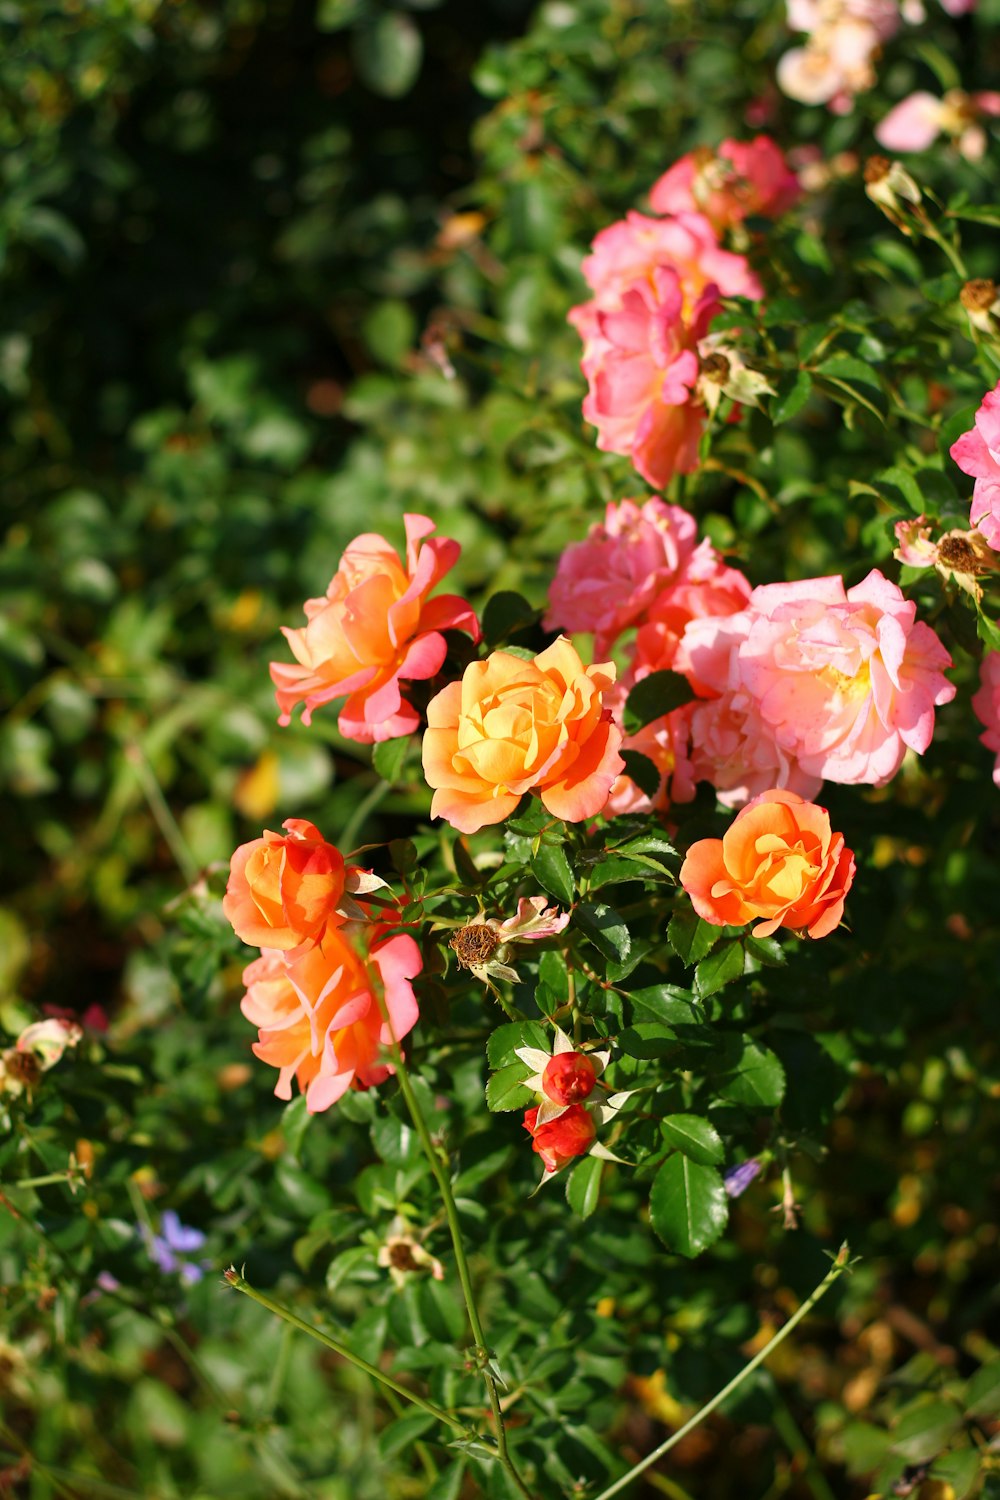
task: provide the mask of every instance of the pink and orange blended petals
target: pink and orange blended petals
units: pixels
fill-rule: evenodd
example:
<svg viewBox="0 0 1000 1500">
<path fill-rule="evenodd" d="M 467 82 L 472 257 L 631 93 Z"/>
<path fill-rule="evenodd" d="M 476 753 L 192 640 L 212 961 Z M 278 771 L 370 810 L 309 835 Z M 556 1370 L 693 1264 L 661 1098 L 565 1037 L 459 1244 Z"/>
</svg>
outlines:
<svg viewBox="0 0 1000 1500">
<path fill-rule="evenodd" d="M 404 516 L 407 545 L 405 564 L 391 545 L 378 534 L 362 534 L 348 546 L 324 598 L 306 601 L 307 625 L 301 629 L 283 629 L 297 663 L 271 663 L 281 723 L 288 724 L 295 705 L 303 703 L 303 722 L 308 724 L 313 710 L 335 699 L 346 698 L 338 719 L 341 734 L 360 743 L 372 743 L 412 733 L 419 727 L 419 715 L 403 695 L 402 683 L 433 677 L 442 667 L 448 647 L 442 631 L 461 629 L 478 641 L 479 632 L 475 614 L 465 600 L 451 595 L 427 597 L 458 559 L 459 544 L 449 539 L 429 537 L 435 524 L 423 515 Z"/>
</svg>

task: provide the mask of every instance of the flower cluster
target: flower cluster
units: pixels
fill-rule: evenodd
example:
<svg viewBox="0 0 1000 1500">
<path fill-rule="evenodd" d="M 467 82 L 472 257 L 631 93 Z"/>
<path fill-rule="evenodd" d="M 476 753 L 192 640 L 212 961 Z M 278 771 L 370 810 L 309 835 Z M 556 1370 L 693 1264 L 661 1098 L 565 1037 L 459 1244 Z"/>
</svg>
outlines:
<svg viewBox="0 0 1000 1500">
<path fill-rule="evenodd" d="M 607 1160 L 617 1159 L 598 1139 L 598 1127 L 611 1122 L 629 1097 L 629 1092 L 610 1094 L 598 1092 L 598 1081 L 610 1058 L 609 1050 L 580 1051 L 562 1030 L 557 1027 L 551 1052 L 531 1047 L 516 1048 L 516 1056 L 531 1070 L 523 1085 L 540 1095 L 540 1103 L 525 1112 L 523 1123 L 532 1140 L 532 1150 L 543 1159 L 543 1183 L 575 1158 L 588 1154 Z"/>
<path fill-rule="evenodd" d="M 275 1095 L 290 1100 L 294 1076 L 311 1112 L 324 1111 L 352 1086 L 364 1088 L 382 1081 L 393 1070 L 388 1050 L 411 1030 L 419 1014 L 411 981 L 422 970 L 422 954 L 410 935 L 393 931 L 389 920 L 370 921 L 368 908 L 356 899 L 385 889 L 385 883 L 371 872 L 346 866 L 338 850 L 324 841 L 317 827 L 302 820 L 287 820 L 285 837 L 269 832 L 234 852 L 223 910 L 240 938 L 262 952 L 244 971 L 243 1013 L 259 1030 L 253 1053 L 279 1071 Z"/>
<path fill-rule="evenodd" d="M 589 389 L 583 408 L 584 417 L 597 428 L 599 449 L 629 455 L 640 475 L 659 488 L 675 473 L 691 473 L 698 465 L 699 445 L 709 407 L 703 392 L 706 362 L 726 360 L 709 338 L 709 325 L 721 308 L 720 297 L 760 298 L 763 288 L 745 256 L 722 247 L 719 234 L 741 226 L 748 215 L 780 215 L 798 197 L 798 183 L 777 146 L 764 136 L 746 145 L 726 139 L 717 151 L 699 150 L 680 160 L 652 187 L 651 204 L 659 219 L 633 211 L 599 233 L 582 268 L 594 296 L 568 314 L 584 343 L 582 367 Z M 754 401 L 754 384 L 747 380 L 727 393 L 737 400 Z"/>
</svg>

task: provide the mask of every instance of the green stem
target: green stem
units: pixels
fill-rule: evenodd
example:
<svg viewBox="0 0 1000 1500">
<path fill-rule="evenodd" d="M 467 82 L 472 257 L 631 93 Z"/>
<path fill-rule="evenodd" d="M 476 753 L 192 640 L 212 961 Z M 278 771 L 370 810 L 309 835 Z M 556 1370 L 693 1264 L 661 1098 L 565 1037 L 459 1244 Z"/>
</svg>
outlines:
<svg viewBox="0 0 1000 1500">
<path fill-rule="evenodd" d="M 610 1500 L 678 1444 L 720 1406 L 768 1357 L 784 1340 L 841 1276 L 848 1265 L 848 1248 L 845 1242 L 827 1276 L 760 1352 L 751 1359 L 730 1382 L 673 1434 L 623 1476 L 598 1495 L 595 1500 Z"/>
<path fill-rule="evenodd" d="M 78 1175 L 81 1179 L 83 1174 L 72 1169 L 60 1171 L 33 1178 L 25 1178 L 9 1184 L 10 1190 L 36 1188 L 57 1183 L 71 1184 Z"/>
<path fill-rule="evenodd" d="M 531 1493 L 516 1468 L 510 1455 L 497 1385 L 489 1363 L 490 1357 L 476 1303 L 457 1210 L 445 1161 L 434 1143 L 408 1073 L 398 1042 L 394 1038 L 392 1046 L 396 1074 L 403 1096 L 440 1191 L 455 1254 L 457 1267 L 475 1346 L 475 1357 L 485 1381 L 495 1428 L 498 1460 L 522 1495 L 531 1500 Z"/>
<path fill-rule="evenodd" d="M 125 744 L 124 754 L 134 773 L 162 835 L 187 885 L 194 885 L 199 876 L 199 867 L 175 818 L 165 799 L 157 778 L 140 744 L 136 740 Z"/>
<path fill-rule="evenodd" d="M 410 1390 L 356 1354 L 345 1345 L 298 1316 L 289 1308 L 251 1287 L 233 1267 L 223 1273 L 227 1283 L 275 1315 L 324 1345 L 382 1385 L 470 1439 L 476 1436 L 462 1421 L 448 1412 Z"/>
<path fill-rule="evenodd" d="M 358 804 L 338 840 L 339 846 L 346 849 L 351 849 L 356 838 L 363 827 L 367 818 L 393 790 L 393 786 L 380 778 Z"/>
</svg>

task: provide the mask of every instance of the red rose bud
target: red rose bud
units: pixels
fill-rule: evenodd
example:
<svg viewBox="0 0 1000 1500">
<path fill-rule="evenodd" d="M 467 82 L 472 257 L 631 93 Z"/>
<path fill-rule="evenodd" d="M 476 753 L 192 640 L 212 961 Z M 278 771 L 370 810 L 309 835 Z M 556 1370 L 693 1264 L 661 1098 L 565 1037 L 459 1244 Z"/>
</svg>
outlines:
<svg viewBox="0 0 1000 1500">
<path fill-rule="evenodd" d="M 577 1051 L 554 1054 L 545 1066 L 542 1077 L 542 1088 L 547 1097 L 559 1105 L 574 1105 L 587 1098 L 594 1089 L 596 1078 L 596 1068 L 588 1056 Z"/>
<path fill-rule="evenodd" d="M 597 1132 L 594 1120 L 581 1104 L 572 1104 L 563 1113 L 536 1128 L 538 1107 L 525 1111 L 524 1127 L 532 1136 L 533 1150 L 540 1155 L 547 1173 L 554 1173 L 571 1160 L 588 1152 L 595 1141 Z"/>
</svg>

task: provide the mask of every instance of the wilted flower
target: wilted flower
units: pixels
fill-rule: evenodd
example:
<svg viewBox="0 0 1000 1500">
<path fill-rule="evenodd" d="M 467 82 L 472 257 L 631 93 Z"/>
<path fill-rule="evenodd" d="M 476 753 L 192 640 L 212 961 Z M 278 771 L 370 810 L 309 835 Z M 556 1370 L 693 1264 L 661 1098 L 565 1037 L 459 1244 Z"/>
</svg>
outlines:
<svg viewBox="0 0 1000 1500">
<path fill-rule="evenodd" d="M 759 396 L 776 394 L 774 389 L 763 374 L 746 365 L 724 333 L 709 335 L 699 341 L 698 352 L 701 360 L 697 391 L 710 413 L 714 413 L 723 395 L 738 404 L 760 406 Z"/>
<path fill-rule="evenodd" d="M 18 1037 L 15 1045 L 18 1052 L 31 1052 L 44 1072 L 57 1064 L 67 1048 L 77 1046 L 84 1033 L 78 1024 L 62 1019 L 52 1018 L 29 1025 Z"/>
<path fill-rule="evenodd" d="M 996 554 L 979 530 L 951 529 L 936 542 L 931 539 L 932 528 L 926 516 L 922 515 L 914 519 L 897 522 L 894 529 L 899 545 L 893 554 L 896 559 L 911 567 L 934 567 L 946 580 L 950 579 L 977 601 L 983 596 L 978 578 L 995 570 L 997 565 Z"/>
<path fill-rule="evenodd" d="M 986 278 L 975 278 L 966 282 L 961 289 L 959 296 L 960 304 L 967 313 L 970 323 L 979 331 L 995 335 L 1000 325 L 1000 294 L 994 280 Z"/>
<path fill-rule="evenodd" d="M 548 906 L 546 897 L 520 898 L 515 915 L 502 921 L 495 918 L 479 919 L 457 930 L 449 939 L 449 947 L 455 952 L 458 963 L 488 985 L 493 978 L 500 978 L 516 984 L 519 976 L 506 962 L 510 946 L 517 943 L 542 940 L 560 934 L 570 922 L 570 915 Z"/>
<path fill-rule="evenodd" d="M 883 211 L 893 224 L 906 233 L 911 233 L 905 217 L 905 205 L 920 205 L 922 195 L 919 186 L 907 170 L 898 161 L 891 161 L 883 156 L 871 156 L 866 163 L 863 174 L 866 194 Z"/>
<path fill-rule="evenodd" d="M 397 1214 L 392 1221 L 387 1235 L 378 1252 L 377 1263 L 380 1267 L 387 1269 L 396 1288 L 402 1288 L 412 1274 L 423 1271 L 429 1271 L 434 1280 L 442 1281 L 444 1277 L 444 1268 L 441 1262 L 426 1251 L 418 1239 L 411 1233 L 406 1219 Z"/>
</svg>

